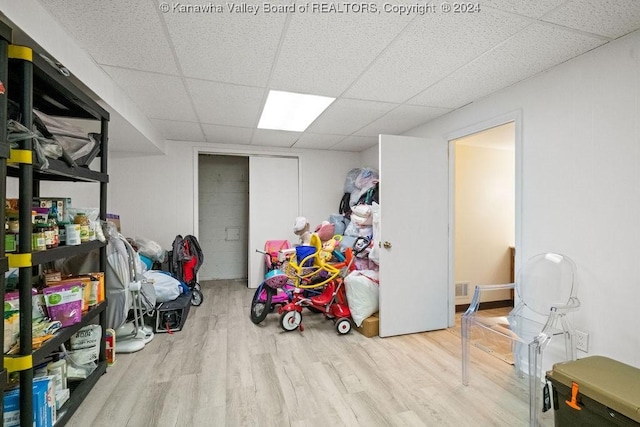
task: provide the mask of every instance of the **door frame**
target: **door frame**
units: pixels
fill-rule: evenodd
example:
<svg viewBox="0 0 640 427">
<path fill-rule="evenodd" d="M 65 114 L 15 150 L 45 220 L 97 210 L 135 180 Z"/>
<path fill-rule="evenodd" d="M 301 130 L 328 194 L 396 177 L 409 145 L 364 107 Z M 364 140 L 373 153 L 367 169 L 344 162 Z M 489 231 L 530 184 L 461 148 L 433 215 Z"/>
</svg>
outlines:
<svg viewBox="0 0 640 427">
<path fill-rule="evenodd" d="M 264 150 L 235 148 L 231 149 L 218 147 L 192 146 L 192 152 L 193 174 L 193 198 L 194 202 L 193 217 L 193 235 L 199 239 L 199 210 L 200 206 L 199 193 L 199 154 L 210 155 L 252 157 L 252 156 L 271 157 L 293 158 L 297 159 L 298 163 L 298 216 L 302 210 L 302 190 L 303 186 L 302 177 L 302 155 L 298 153 L 280 153 Z M 248 269 L 250 269 L 251 263 L 250 257 L 248 255 Z M 251 286 L 248 280 L 247 287 Z M 249 275 L 249 271 L 247 271 L 247 278 Z"/>
<path fill-rule="evenodd" d="M 450 280 L 449 287 L 449 327 L 455 327 L 455 199 L 454 195 L 455 189 L 455 140 L 498 126 L 514 121 L 515 137 L 515 222 L 515 269 L 521 262 L 520 258 L 522 243 L 522 226 L 523 212 L 522 189 L 523 181 L 522 177 L 523 167 L 522 132 L 522 110 L 518 109 L 456 130 L 445 134 L 444 138 L 448 141 L 449 155 L 449 223 L 450 227 L 449 234 L 449 276 Z"/>
</svg>

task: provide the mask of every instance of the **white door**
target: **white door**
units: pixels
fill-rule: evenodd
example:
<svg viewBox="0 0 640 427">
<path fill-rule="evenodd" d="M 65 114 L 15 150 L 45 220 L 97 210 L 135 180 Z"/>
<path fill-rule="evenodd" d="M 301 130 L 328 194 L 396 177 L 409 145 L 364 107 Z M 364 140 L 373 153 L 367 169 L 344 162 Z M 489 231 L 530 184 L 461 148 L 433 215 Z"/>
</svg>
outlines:
<svg viewBox="0 0 640 427">
<path fill-rule="evenodd" d="M 248 287 L 256 288 L 264 276 L 264 256 L 255 252 L 256 249 L 263 249 L 266 241 L 288 239 L 293 233 L 293 225 L 299 211 L 298 158 L 251 156 L 249 160 L 249 226 L 248 255 Z"/>
<path fill-rule="evenodd" d="M 449 195 L 448 146 L 446 140 L 381 135 L 379 141 L 380 191 L 380 268 L 379 335 L 384 337 L 447 328 L 448 324 L 450 299 L 449 290 Z"/>
</svg>

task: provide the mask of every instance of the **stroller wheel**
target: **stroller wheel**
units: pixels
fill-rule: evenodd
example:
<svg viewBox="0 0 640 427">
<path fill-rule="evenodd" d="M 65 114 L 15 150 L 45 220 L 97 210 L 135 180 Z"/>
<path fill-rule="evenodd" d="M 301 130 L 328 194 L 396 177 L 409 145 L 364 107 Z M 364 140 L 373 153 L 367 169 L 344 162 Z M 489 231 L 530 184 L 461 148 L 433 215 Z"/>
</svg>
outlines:
<svg viewBox="0 0 640 427">
<path fill-rule="evenodd" d="M 350 320 L 347 318 L 341 318 L 336 321 L 336 329 L 338 333 L 342 335 L 347 334 L 351 331 L 352 328 Z"/>
<path fill-rule="evenodd" d="M 302 316 L 300 312 L 295 310 L 291 311 L 284 311 L 280 317 L 280 324 L 283 330 L 289 332 L 294 330 L 298 328 L 301 324 Z"/>
<path fill-rule="evenodd" d="M 203 295 L 201 291 L 195 288 L 192 290 L 191 301 L 191 305 L 195 306 L 199 306 L 202 304 L 203 300 Z"/>
</svg>

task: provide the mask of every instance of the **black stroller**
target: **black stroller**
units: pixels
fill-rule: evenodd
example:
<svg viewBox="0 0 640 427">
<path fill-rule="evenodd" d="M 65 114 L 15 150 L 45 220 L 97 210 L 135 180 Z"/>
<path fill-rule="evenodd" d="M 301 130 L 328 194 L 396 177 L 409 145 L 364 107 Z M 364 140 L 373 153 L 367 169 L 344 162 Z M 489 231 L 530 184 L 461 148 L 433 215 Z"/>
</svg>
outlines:
<svg viewBox="0 0 640 427">
<path fill-rule="evenodd" d="M 202 250 L 196 237 L 192 235 L 188 235 L 183 238 L 181 235 L 177 235 L 173 241 L 172 250 L 168 252 L 168 271 L 178 280 L 184 283 L 190 288 L 191 294 L 191 305 L 196 306 L 202 305 L 203 300 L 203 296 L 200 285 L 197 280 L 197 274 L 204 260 Z"/>
</svg>

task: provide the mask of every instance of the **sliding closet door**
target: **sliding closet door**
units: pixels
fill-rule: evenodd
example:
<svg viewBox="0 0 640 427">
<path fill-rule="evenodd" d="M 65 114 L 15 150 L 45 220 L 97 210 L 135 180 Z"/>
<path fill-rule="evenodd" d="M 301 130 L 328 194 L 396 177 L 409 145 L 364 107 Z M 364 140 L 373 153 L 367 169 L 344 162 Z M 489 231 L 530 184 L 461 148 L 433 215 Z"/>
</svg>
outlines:
<svg viewBox="0 0 640 427">
<path fill-rule="evenodd" d="M 251 156 L 249 160 L 249 220 L 248 287 L 253 288 L 258 286 L 264 275 L 264 257 L 254 251 L 263 248 L 266 240 L 292 239 L 294 221 L 299 212 L 299 179 L 298 159 L 285 157 Z"/>
</svg>

